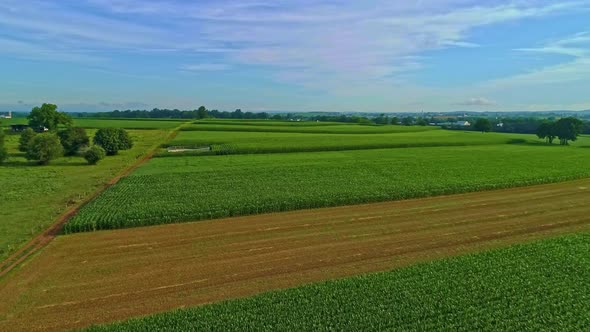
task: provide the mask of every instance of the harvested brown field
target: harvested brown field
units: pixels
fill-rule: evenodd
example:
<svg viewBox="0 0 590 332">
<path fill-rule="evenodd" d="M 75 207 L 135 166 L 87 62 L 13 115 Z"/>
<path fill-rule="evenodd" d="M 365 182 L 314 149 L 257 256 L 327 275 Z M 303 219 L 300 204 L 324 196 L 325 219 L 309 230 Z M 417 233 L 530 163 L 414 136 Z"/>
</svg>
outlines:
<svg viewBox="0 0 590 332">
<path fill-rule="evenodd" d="M 497 247 L 552 235 L 590 229 L 590 178 L 572 182 L 413 200 L 262 215 L 210 221 L 60 236 L 34 257 L 0 280 L 0 331 L 59 330 L 122 319 L 187 306 L 197 305 L 321 280 L 390 269 L 432 259 Z"/>
</svg>

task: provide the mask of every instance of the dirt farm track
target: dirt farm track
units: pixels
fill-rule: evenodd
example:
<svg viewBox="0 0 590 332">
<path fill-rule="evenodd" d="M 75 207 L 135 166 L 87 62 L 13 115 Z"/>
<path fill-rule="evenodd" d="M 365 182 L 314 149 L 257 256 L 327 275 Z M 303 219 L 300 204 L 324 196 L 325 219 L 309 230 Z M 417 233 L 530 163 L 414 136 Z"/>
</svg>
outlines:
<svg viewBox="0 0 590 332">
<path fill-rule="evenodd" d="M 590 229 L 590 179 L 563 183 L 404 201 L 300 211 L 199 222 L 122 230 L 59 236 L 36 255 L 0 280 L 0 331 L 61 330 L 158 312 L 180 307 L 196 305 L 327 279 L 390 269 L 414 263 L 457 254 L 492 248 L 558 234 Z"/>
</svg>

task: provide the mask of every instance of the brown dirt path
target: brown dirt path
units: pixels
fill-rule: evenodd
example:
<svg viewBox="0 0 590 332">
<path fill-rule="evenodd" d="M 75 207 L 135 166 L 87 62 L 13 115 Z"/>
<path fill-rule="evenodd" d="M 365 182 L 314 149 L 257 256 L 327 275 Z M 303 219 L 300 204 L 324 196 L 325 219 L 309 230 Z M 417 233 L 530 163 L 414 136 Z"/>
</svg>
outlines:
<svg viewBox="0 0 590 332">
<path fill-rule="evenodd" d="M 179 224 L 61 236 L 52 241 L 49 246 L 0 283 L 0 331 L 63 330 L 163 311 L 179 307 L 196 305 L 329 279 L 370 272 L 387 270 L 419 262 L 572 232 L 590 229 L 590 178 L 571 182 L 412 200 L 309 210 Z"/>
<path fill-rule="evenodd" d="M 0 279 L 10 272 L 20 264 L 44 247 L 58 235 L 60 234 L 66 222 L 76 214 L 77 214 L 81 207 L 87 204 L 111 186 L 115 184 L 122 178 L 128 175 L 145 162 L 153 157 L 153 156 L 161 144 L 154 146 L 143 156 L 134 163 L 126 168 L 119 174 L 115 177 L 107 182 L 104 186 L 78 204 L 74 205 L 62 214 L 44 231 L 35 237 L 18 250 L 12 254 L 0 263 Z M 166 139 L 167 142 L 175 137 L 181 125 L 172 131 Z"/>
</svg>

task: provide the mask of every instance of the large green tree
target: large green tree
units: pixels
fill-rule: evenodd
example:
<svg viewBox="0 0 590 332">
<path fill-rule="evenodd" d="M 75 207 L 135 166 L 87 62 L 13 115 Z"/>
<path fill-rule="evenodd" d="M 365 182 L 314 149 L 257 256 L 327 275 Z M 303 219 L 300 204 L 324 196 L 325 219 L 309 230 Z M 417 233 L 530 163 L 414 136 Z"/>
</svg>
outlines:
<svg viewBox="0 0 590 332">
<path fill-rule="evenodd" d="M 71 117 L 65 113 L 57 111 L 57 105 L 45 103 L 40 107 L 34 107 L 28 117 L 29 121 L 29 126 L 33 128 L 39 128 L 44 127 L 50 130 L 50 131 L 54 131 L 58 129 L 59 125 L 63 125 L 70 126 L 73 122 Z"/>
<path fill-rule="evenodd" d="M 568 145 L 570 141 L 576 141 L 578 137 L 582 132 L 584 125 L 582 121 L 576 118 L 572 117 L 566 117 L 558 120 L 555 124 L 555 134 L 559 139 L 561 145 Z"/>
<path fill-rule="evenodd" d="M 536 135 L 541 139 L 545 139 L 549 144 L 552 144 L 556 136 L 555 131 L 555 123 L 551 122 L 544 122 L 539 125 L 539 126 L 536 131 Z"/>
<path fill-rule="evenodd" d="M 492 128 L 491 122 L 486 118 L 478 118 L 474 126 L 474 129 L 483 133 L 488 132 L 490 132 Z"/>
<path fill-rule="evenodd" d="M 26 154 L 26 158 L 29 160 L 33 160 L 38 161 L 39 164 L 44 165 L 48 164 L 52 160 L 57 158 L 63 156 L 64 151 L 58 136 L 52 133 L 43 133 L 35 136 L 31 141 L 28 146 Z"/>
<path fill-rule="evenodd" d="M 197 118 L 202 119 L 209 117 L 209 113 L 205 106 L 200 106 L 197 110 Z"/>
<path fill-rule="evenodd" d="M 75 155 L 83 148 L 88 146 L 90 141 L 88 136 L 84 128 L 76 127 L 70 127 L 64 130 L 63 130 L 58 133 L 61 143 L 64 148 L 65 154 L 70 156 Z"/>
</svg>

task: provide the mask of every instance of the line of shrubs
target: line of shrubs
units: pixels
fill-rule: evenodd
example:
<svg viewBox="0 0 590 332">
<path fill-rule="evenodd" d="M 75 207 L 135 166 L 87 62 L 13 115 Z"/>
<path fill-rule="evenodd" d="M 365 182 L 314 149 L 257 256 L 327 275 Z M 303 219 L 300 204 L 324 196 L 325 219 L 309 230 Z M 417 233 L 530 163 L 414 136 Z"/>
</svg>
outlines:
<svg viewBox="0 0 590 332">
<path fill-rule="evenodd" d="M 76 127 L 69 127 L 65 129 L 57 132 L 37 133 L 30 128 L 25 129 L 21 134 L 19 141 L 19 150 L 25 153 L 25 157 L 29 160 L 37 161 L 40 165 L 46 165 L 52 160 L 62 156 L 82 156 L 88 163 L 92 165 L 96 164 L 107 156 L 115 155 L 121 150 L 128 150 L 133 146 L 133 142 L 127 131 L 121 128 L 109 128 L 99 129 L 96 133 L 93 139 L 94 145 L 90 146 L 90 140 L 84 128 Z"/>
</svg>

